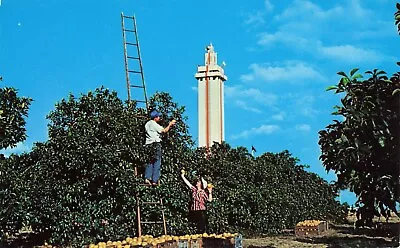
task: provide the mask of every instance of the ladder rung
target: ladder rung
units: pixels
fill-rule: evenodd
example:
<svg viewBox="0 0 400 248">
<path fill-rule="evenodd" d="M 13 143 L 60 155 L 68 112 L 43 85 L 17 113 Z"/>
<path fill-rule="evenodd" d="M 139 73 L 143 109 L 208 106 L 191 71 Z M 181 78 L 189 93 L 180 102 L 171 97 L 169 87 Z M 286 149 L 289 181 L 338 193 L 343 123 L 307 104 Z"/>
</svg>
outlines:
<svg viewBox="0 0 400 248">
<path fill-rule="evenodd" d="M 144 86 L 136 85 L 131 85 L 131 87 L 136 88 L 144 88 Z"/>
<path fill-rule="evenodd" d="M 134 17 L 128 16 L 122 16 L 125 18 L 134 19 Z"/>
<path fill-rule="evenodd" d="M 142 100 L 136 100 L 134 101 L 139 102 L 146 103 L 146 101 Z M 150 186 L 150 185 L 149 184 L 149 186 Z M 153 185 L 152 184 L 152 186 L 153 186 Z"/>
<path fill-rule="evenodd" d="M 128 72 L 133 73 L 141 73 L 139 74 L 143 73 L 141 71 L 129 70 L 128 71 Z"/>
<path fill-rule="evenodd" d="M 135 30 L 124 29 L 125 32 L 135 32 Z"/>
<path fill-rule="evenodd" d="M 128 59 L 140 59 L 137 57 L 127 56 Z"/>
<path fill-rule="evenodd" d="M 159 201 L 155 201 L 157 202 L 143 202 L 143 204 L 161 204 L 161 202 Z"/>
<path fill-rule="evenodd" d="M 140 223 L 145 224 L 163 224 L 163 221 L 143 221 Z"/>
<path fill-rule="evenodd" d="M 139 44 L 128 42 L 127 42 L 124 44 L 136 46 Z"/>
</svg>

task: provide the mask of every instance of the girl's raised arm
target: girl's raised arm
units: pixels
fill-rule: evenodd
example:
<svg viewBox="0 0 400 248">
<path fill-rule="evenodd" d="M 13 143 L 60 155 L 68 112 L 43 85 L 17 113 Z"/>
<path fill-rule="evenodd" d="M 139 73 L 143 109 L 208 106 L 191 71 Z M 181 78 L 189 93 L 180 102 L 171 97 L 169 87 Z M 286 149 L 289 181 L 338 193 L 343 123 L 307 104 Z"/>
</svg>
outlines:
<svg viewBox="0 0 400 248">
<path fill-rule="evenodd" d="M 193 185 L 186 179 L 184 175 L 184 171 L 182 171 L 181 176 L 186 185 L 190 188 L 193 188 Z"/>
</svg>

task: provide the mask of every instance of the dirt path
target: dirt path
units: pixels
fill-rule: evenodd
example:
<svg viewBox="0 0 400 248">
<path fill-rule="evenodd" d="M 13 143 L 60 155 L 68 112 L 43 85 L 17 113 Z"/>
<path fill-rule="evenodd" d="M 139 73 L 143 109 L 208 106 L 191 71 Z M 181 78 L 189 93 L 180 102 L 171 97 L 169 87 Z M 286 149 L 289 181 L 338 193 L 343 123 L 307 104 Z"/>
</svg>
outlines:
<svg viewBox="0 0 400 248">
<path fill-rule="evenodd" d="M 307 238 L 299 238 L 294 235 L 294 232 L 285 235 L 262 237 L 251 239 L 244 239 L 243 243 L 245 248 L 260 248 L 264 247 L 273 248 L 297 248 L 295 247 L 304 248 L 308 247 L 323 248 L 329 247 L 342 248 L 351 248 L 358 247 L 362 248 L 393 247 L 399 247 L 398 236 L 399 238 L 399 223 L 386 223 L 381 225 L 378 229 L 361 228 L 355 231 L 352 224 L 344 225 L 331 225 L 330 229 L 321 235 Z"/>
</svg>

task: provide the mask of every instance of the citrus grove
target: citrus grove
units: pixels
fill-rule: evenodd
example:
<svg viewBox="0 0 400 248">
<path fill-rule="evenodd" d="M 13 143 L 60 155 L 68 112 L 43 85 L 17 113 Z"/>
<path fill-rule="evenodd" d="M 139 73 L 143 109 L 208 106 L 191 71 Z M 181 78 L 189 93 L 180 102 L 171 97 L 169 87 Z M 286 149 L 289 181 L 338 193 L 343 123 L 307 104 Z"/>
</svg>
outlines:
<svg viewBox="0 0 400 248">
<path fill-rule="evenodd" d="M 317 175 L 304 170 L 305 166 L 298 164 L 299 160 L 286 151 L 278 153 L 266 153 L 254 158 L 245 147 L 232 148 L 228 143 L 215 144 L 207 157 L 204 148 L 196 148 L 192 138 L 189 134 L 183 107 L 174 102 L 168 93 L 157 93 L 151 97 L 150 105 L 164 114 L 164 121 L 176 118 L 177 124 L 167 135 L 163 141 L 164 156 L 162 169 L 161 186 L 154 188 L 140 186 L 142 179 L 135 176 L 135 166 L 141 171 L 148 158 L 143 148 L 145 119 L 143 109 L 137 108 L 134 102 L 130 103 L 123 102 L 115 92 L 102 87 L 77 97 L 70 95 L 57 103 L 54 110 L 48 114 L 48 138 L 46 142 L 35 143 L 31 151 L 18 155 L 12 155 L 0 162 L 0 196 L 0 228 L 3 238 L 16 233 L 23 227 L 30 226 L 40 239 L 55 245 L 78 245 L 105 242 L 109 240 L 122 240 L 136 235 L 136 193 L 140 194 L 143 201 L 151 200 L 161 196 L 164 200 L 168 234 L 178 236 L 194 234 L 194 230 L 188 221 L 189 193 L 179 176 L 183 167 L 187 171 L 205 175 L 208 182 L 214 186 L 214 201 L 208 205 L 209 233 L 239 232 L 249 235 L 259 233 L 277 233 L 286 228 L 293 228 L 299 221 L 307 219 L 339 219 L 345 215 L 344 208 L 334 199 L 337 195 L 333 187 Z M 159 218 L 159 209 L 154 206 L 142 207 L 142 220 L 154 220 Z M 145 234 L 161 236 L 162 227 L 155 225 L 143 226 Z M 188 173 L 188 180 L 194 180 L 192 173 Z"/>
<path fill-rule="evenodd" d="M 338 189 L 349 189 L 357 195 L 362 221 L 371 222 L 372 217 L 389 209 L 395 212 L 399 202 L 399 123 L 400 71 L 389 78 L 384 71 L 376 70 L 366 72 L 369 78 L 361 80 L 362 76 L 354 68 L 349 75 L 339 72 L 342 77 L 338 84 L 328 88 L 343 96 L 341 103 L 333 114 L 342 117 L 319 132 L 320 158 L 327 171 L 335 171 L 339 180 L 334 184 L 330 184 L 314 173 L 304 170 L 307 166 L 299 164 L 299 160 L 286 150 L 278 153 L 266 152 L 254 158 L 245 147 L 231 147 L 228 143 L 214 144 L 209 151 L 196 147 L 190 134 L 184 107 L 177 104 L 168 93 L 155 93 L 150 100 L 150 108 L 159 110 L 163 115 L 165 124 L 174 118 L 178 123 L 166 136 L 163 141 L 164 152 L 162 169 L 161 186 L 150 188 L 139 186 L 143 179 L 134 175 L 136 166 L 141 174 L 148 157 L 143 147 L 144 137 L 145 111 L 132 102 L 123 102 L 114 91 L 101 87 L 78 96 L 70 95 L 56 103 L 55 108 L 48 115 L 48 141 L 35 143 L 30 151 L 8 156 L 0 153 L 0 237 L 6 239 L 28 226 L 42 245 L 73 246 L 87 245 L 94 247 L 141 245 L 174 240 L 187 240 L 201 238 L 230 239 L 240 233 L 249 236 L 259 234 L 276 234 L 285 229 L 292 229 L 296 226 L 321 226 L 320 220 L 342 220 L 347 214 L 347 204 L 341 205 L 336 200 Z M 19 96 L 16 89 L 3 86 L 0 90 L 0 149 L 12 148 L 26 139 L 25 123 L 32 99 Z M 208 204 L 209 233 L 221 234 L 194 234 L 194 228 L 188 223 L 189 193 L 179 176 L 182 170 L 188 171 L 188 180 L 194 181 L 193 171 L 205 176 L 213 188 L 214 201 Z M 160 226 L 144 226 L 143 237 L 130 238 L 137 234 L 136 197 L 139 193 L 142 201 L 151 201 L 160 197 L 164 199 L 168 235 L 163 237 Z M 142 207 L 142 220 L 157 220 L 160 210 L 153 206 Z M 400 35 L 400 4 L 397 2 L 394 20 Z"/>
</svg>

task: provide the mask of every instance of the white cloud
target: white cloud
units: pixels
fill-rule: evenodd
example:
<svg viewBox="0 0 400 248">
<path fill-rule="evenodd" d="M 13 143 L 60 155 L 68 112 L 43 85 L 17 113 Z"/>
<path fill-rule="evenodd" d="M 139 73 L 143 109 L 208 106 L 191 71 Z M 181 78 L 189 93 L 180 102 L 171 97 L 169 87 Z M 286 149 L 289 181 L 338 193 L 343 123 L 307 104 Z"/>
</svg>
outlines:
<svg viewBox="0 0 400 248">
<path fill-rule="evenodd" d="M 320 113 L 314 106 L 316 102 L 316 97 L 313 95 L 305 93 L 289 93 L 289 94 L 282 96 L 282 99 L 289 108 L 291 110 L 289 114 L 291 117 L 304 116 L 304 117 L 313 118 Z"/>
<path fill-rule="evenodd" d="M 314 18 L 321 19 L 325 19 L 333 17 L 343 13 L 343 7 L 337 6 L 327 10 L 324 10 L 315 4 L 310 1 L 302 0 L 296 0 L 279 15 L 275 16 L 275 20 L 284 21 L 284 20 L 297 18 L 304 19 Z"/>
<path fill-rule="evenodd" d="M 336 46 L 325 46 L 327 47 L 321 46 L 319 49 L 320 54 L 324 56 L 348 62 L 364 62 L 369 61 L 374 62 L 378 62 L 385 58 L 385 56 L 373 50 L 365 49 L 356 47 L 352 45 L 340 45 Z"/>
<path fill-rule="evenodd" d="M 252 129 L 242 131 L 240 134 L 232 136 L 232 139 L 247 138 L 250 136 L 255 135 L 266 135 L 271 134 L 280 130 L 280 127 L 277 125 L 261 125 L 260 127 L 256 128 L 250 128 Z"/>
<path fill-rule="evenodd" d="M 249 66 L 251 73 L 242 75 L 241 80 L 245 82 L 254 81 L 258 79 L 265 82 L 276 82 L 280 81 L 297 82 L 300 80 L 310 79 L 314 81 L 325 81 L 325 79 L 320 73 L 310 66 L 305 64 L 302 62 L 292 62 L 288 61 L 290 62 L 286 62 L 284 66 L 275 66 L 268 64 L 262 65 L 254 63 Z"/>
<path fill-rule="evenodd" d="M 279 31 L 273 34 L 269 33 L 262 33 L 258 34 L 259 40 L 258 38 L 257 44 L 265 47 L 271 47 L 279 44 L 283 44 L 294 50 L 307 52 L 317 57 L 331 58 L 350 63 L 359 62 L 379 62 L 390 57 L 384 55 L 377 51 L 371 49 L 367 49 L 348 44 L 340 45 L 326 46 L 319 40 L 299 36 L 295 34 L 284 31 Z M 254 79 L 249 75 L 245 75 L 242 79 L 246 81 L 250 81 Z M 359 36 L 368 34 L 369 33 L 361 33 L 356 34 Z"/>
<path fill-rule="evenodd" d="M 12 148 L 5 149 L 1 150 L 5 157 L 9 157 L 12 154 L 20 154 L 24 152 L 27 152 L 31 150 L 31 147 L 21 142 L 19 143 L 18 143 L 16 147 Z"/>
<path fill-rule="evenodd" d="M 274 7 L 270 0 L 264 0 L 264 9 L 256 11 L 250 14 L 247 14 L 245 19 L 244 22 L 246 25 L 250 25 L 257 26 L 265 23 L 265 17 L 267 12 L 269 12 L 273 11 Z"/>
<path fill-rule="evenodd" d="M 274 5 L 272 4 L 270 0 L 265 0 L 264 3 L 265 7 L 267 11 L 272 11 L 274 9 Z"/>
<path fill-rule="evenodd" d="M 375 39 L 378 37 L 382 39 L 383 38 L 397 36 L 396 29 L 396 27 L 394 26 L 392 21 L 382 20 L 377 20 L 377 21 L 370 25 L 365 29 L 356 30 L 353 34 L 352 38 L 359 40 L 371 39 Z"/>
<path fill-rule="evenodd" d="M 292 32 L 276 31 L 278 32 L 272 33 L 268 33 L 266 32 L 258 34 L 258 39 L 257 43 L 258 45 L 270 47 L 278 43 L 281 43 L 289 45 L 294 46 L 297 48 L 307 47 L 310 42 L 310 40 L 297 35 Z"/>
<path fill-rule="evenodd" d="M 303 131 L 307 132 L 311 130 L 311 129 L 310 125 L 306 124 L 299 124 L 295 126 L 295 129 L 299 131 Z"/>
<path fill-rule="evenodd" d="M 300 109 L 300 114 L 307 117 L 314 117 L 320 112 L 314 108 L 310 107 L 304 107 Z"/>
<path fill-rule="evenodd" d="M 247 101 L 251 100 L 253 103 L 257 103 L 266 106 L 271 106 L 275 105 L 278 99 L 278 96 L 274 94 L 270 93 L 266 93 L 254 88 L 247 88 L 247 89 L 240 85 L 238 86 L 225 86 L 224 91 L 225 91 L 225 95 L 227 98 L 236 99 L 234 100 L 242 99 L 246 99 Z"/>
<path fill-rule="evenodd" d="M 236 100 L 235 103 L 237 106 L 245 110 L 250 111 L 256 113 L 261 113 L 262 111 L 257 108 L 248 106 L 249 105 L 245 102 L 240 100 Z"/>
<path fill-rule="evenodd" d="M 373 11 L 365 8 L 361 6 L 361 4 L 359 0 L 353 0 L 349 1 L 349 8 L 348 8 L 354 16 L 360 18 L 358 19 L 362 19 L 365 18 L 370 17 L 373 15 Z"/>
<path fill-rule="evenodd" d="M 254 24 L 253 25 L 265 24 L 264 23 L 264 13 L 260 11 L 257 11 L 257 12 L 247 15 L 247 17 L 245 21 L 243 22 L 248 25 Z"/>
<path fill-rule="evenodd" d="M 312 95 L 302 95 L 300 96 L 296 96 L 294 105 L 298 107 L 299 111 L 299 115 L 300 114 L 306 117 L 314 117 L 320 112 L 313 107 L 313 106 L 315 102 L 315 97 Z"/>
<path fill-rule="evenodd" d="M 392 60 L 392 57 L 388 56 L 369 48 L 361 43 L 357 45 L 353 44 L 352 39 L 360 40 L 364 37 L 382 38 L 395 35 L 394 26 L 386 21 L 380 20 L 374 10 L 363 7 L 360 0 L 353 0 L 345 1 L 342 6 L 335 5 L 329 8 L 323 8 L 312 2 L 307 0 L 294 0 L 292 4 L 281 13 L 275 16 L 273 20 L 276 24 L 277 29 L 273 31 L 268 31 L 260 32 L 257 36 L 257 44 L 264 48 L 271 49 L 275 46 L 283 45 L 289 49 L 301 53 L 305 52 L 319 59 L 324 58 L 334 59 L 341 62 L 354 63 L 365 62 L 376 63 L 386 60 Z M 248 80 L 252 79 L 250 75 L 246 75 L 243 79 Z M 347 37 L 341 43 L 339 37 Z M 328 43 L 329 39 L 329 46 L 322 43 Z M 336 41 L 332 45 L 332 40 Z"/>
<path fill-rule="evenodd" d="M 280 112 L 280 113 L 274 115 L 273 114 L 271 118 L 274 120 L 275 120 L 279 121 L 284 120 L 285 114 L 284 112 Z"/>
</svg>

